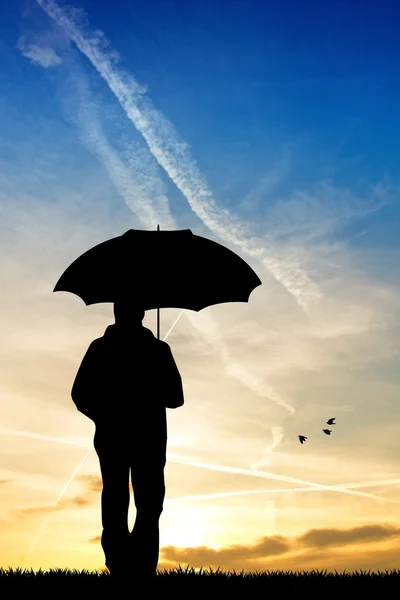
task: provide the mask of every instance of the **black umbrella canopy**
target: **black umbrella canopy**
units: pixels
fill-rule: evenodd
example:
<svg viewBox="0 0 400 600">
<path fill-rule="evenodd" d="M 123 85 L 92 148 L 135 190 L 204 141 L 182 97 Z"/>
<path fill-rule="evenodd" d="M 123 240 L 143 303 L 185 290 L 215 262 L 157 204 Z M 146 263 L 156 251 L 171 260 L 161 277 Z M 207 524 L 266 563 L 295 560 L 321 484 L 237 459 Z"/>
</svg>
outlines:
<svg viewBox="0 0 400 600">
<path fill-rule="evenodd" d="M 246 262 L 229 249 L 211 240 L 193 234 L 191 230 L 153 231 L 131 229 L 122 235 L 103 242 L 84 253 L 69 266 L 60 278 L 53 291 L 64 291 L 76 294 L 88 305 L 106 302 L 114 302 L 121 295 L 127 294 L 147 310 L 159 308 L 180 308 L 198 311 L 210 305 L 228 302 L 247 302 L 253 289 L 262 283 L 256 274 Z"/>
</svg>

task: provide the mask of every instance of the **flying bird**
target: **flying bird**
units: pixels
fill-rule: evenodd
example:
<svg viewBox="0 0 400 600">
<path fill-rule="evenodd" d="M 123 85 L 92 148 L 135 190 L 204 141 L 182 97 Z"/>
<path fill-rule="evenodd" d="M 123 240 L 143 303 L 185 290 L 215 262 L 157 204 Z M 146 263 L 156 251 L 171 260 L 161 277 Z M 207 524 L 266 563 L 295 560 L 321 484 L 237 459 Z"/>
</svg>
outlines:
<svg viewBox="0 0 400 600">
<path fill-rule="evenodd" d="M 331 435 L 332 431 L 328 429 L 323 429 L 323 432 L 327 435 Z"/>
<path fill-rule="evenodd" d="M 303 444 L 305 440 L 309 439 L 305 436 L 299 435 L 298 437 L 301 444 Z"/>
<path fill-rule="evenodd" d="M 337 423 L 334 423 L 335 419 L 336 418 L 331 418 L 326 422 L 329 425 L 333 425 Z"/>
</svg>

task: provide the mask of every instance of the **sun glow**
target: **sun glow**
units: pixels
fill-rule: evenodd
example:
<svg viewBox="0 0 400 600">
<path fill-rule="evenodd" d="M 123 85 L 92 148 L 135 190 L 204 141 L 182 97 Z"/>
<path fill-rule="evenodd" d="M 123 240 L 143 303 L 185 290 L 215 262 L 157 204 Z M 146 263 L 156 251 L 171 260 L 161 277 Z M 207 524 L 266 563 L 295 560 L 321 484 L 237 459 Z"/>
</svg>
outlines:
<svg viewBox="0 0 400 600">
<path fill-rule="evenodd" d="M 163 522 L 160 533 L 160 545 L 165 546 L 172 545 L 180 547 L 194 547 L 196 546 L 210 544 L 212 533 L 216 525 L 213 521 L 215 520 L 215 513 L 211 507 L 201 507 L 194 503 L 192 506 L 176 505 L 177 506 L 170 505 L 164 509 L 164 516 L 160 517 Z"/>
</svg>

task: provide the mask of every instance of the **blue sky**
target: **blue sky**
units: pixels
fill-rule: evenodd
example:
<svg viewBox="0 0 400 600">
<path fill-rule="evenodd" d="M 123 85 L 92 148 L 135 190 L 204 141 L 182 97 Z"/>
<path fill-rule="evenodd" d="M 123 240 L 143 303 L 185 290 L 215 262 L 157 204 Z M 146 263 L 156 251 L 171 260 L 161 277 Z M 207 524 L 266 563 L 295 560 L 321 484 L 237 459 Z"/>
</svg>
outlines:
<svg viewBox="0 0 400 600">
<path fill-rule="evenodd" d="M 103 559 L 98 541 L 100 484 L 97 460 L 92 452 L 60 500 L 55 501 L 90 444 L 93 425 L 75 411 L 69 396 L 73 378 L 90 340 L 101 335 L 112 317 L 110 305 L 83 306 L 78 298 L 51 292 L 62 271 L 84 250 L 129 228 L 188 228 L 229 246 L 251 264 L 263 282 L 246 304 L 215 307 L 180 318 L 169 340 L 185 382 L 186 406 L 169 413 L 168 503 L 163 516 L 162 565 L 169 567 L 186 559 L 195 566 L 217 560 L 222 567 L 238 567 L 228 547 L 239 544 L 249 550 L 243 569 L 262 569 L 272 557 L 276 568 L 399 566 L 396 540 L 399 515 L 398 361 L 400 352 L 399 201 L 399 46 L 397 26 L 400 9 L 396 2 L 349 1 L 193 2 L 86 1 L 71 5 L 51 0 L 29 0 L 0 6 L 0 89 L 0 226 L 1 276 L 6 292 L 0 300 L 2 383 L 5 412 L 0 440 L 3 540 L 0 561 L 14 564 L 100 567 Z M 260 531 L 274 544 L 274 535 L 285 536 L 281 552 L 260 557 L 257 548 Z M 324 439 L 320 424 L 336 413 L 335 437 Z M 327 551 L 340 528 L 348 529 L 346 547 Z M 164 334 L 180 313 L 166 308 L 161 317 Z M 352 492 L 320 490 L 308 493 L 313 485 L 348 485 Z M 324 543 L 304 544 L 312 530 L 321 530 Z M 319 430 L 301 447 L 296 436 Z M 155 332 L 155 316 L 151 310 L 145 322 Z M 49 520 L 42 533 L 38 534 L 41 518 Z M 366 538 L 376 541 L 372 554 Z M 343 512 L 335 510 L 339 496 Z"/>
<path fill-rule="evenodd" d="M 225 205 L 236 204 L 269 170 L 280 169 L 283 173 L 275 186 L 276 192 L 283 194 L 328 178 L 340 187 L 366 186 L 387 178 L 397 180 L 396 157 L 399 147 L 399 124 L 396 116 L 399 97 L 397 70 L 399 44 L 395 24 L 399 10 L 395 2 L 215 2 L 151 2 L 86 2 L 78 7 L 85 9 L 92 28 L 103 30 L 121 57 L 121 66 L 148 88 L 152 102 L 174 125 L 184 140 L 194 148 L 194 155 L 212 188 Z M 2 129 L 14 136 L 26 136 L 26 129 L 45 114 L 53 126 L 65 124 L 65 116 L 60 107 L 59 88 L 66 75 L 64 64 L 57 69 L 35 67 L 15 50 L 19 39 L 49 41 L 60 55 L 71 48 L 35 2 L 15 2 L 12 7 L 2 7 L 2 48 L 6 66 L 1 75 L 3 94 Z M 122 117 L 105 85 L 92 74 L 87 60 L 76 51 L 73 59 L 87 75 L 93 88 L 109 110 Z M 59 136 L 55 130 L 53 144 L 59 145 Z"/>
<path fill-rule="evenodd" d="M 113 46 L 122 56 L 124 67 L 133 71 L 138 81 L 149 87 L 153 102 L 173 121 L 183 137 L 198 148 L 198 152 L 214 159 L 212 139 L 218 136 L 219 150 L 240 143 L 255 144 L 257 160 L 262 161 L 266 145 L 292 144 L 295 138 L 306 139 L 312 146 L 313 154 L 318 154 L 322 147 L 340 159 L 364 155 L 365 167 L 372 175 L 395 168 L 393 157 L 398 124 L 393 117 L 398 101 L 399 87 L 397 73 L 399 45 L 395 22 L 399 11 L 395 2 L 233 2 L 198 2 L 86 2 L 82 5 L 95 27 L 107 32 L 107 38 L 119 41 Z M 9 55 L 10 69 L 4 69 L 2 78 L 13 84 L 16 99 L 27 102 L 21 93 L 25 84 L 33 85 L 42 98 L 45 94 L 43 77 L 32 71 L 22 59 L 13 52 L 20 33 L 46 31 L 47 20 L 34 4 L 15 2 L 12 7 L 2 7 L 3 49 Z"/>
</svg>

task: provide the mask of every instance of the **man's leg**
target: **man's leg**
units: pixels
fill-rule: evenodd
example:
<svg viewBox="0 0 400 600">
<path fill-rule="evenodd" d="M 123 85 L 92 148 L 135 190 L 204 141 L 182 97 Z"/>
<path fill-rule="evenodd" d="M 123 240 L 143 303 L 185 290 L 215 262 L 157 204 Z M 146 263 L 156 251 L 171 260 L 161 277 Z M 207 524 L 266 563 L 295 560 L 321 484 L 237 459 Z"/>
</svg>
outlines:
<svg viewBox="0 0 400 600">
<path fill-rule="evenodd" d="M 134 527 L 131 534 L 131 558 L 134 570 L 143 575 L 155 575 L 159 556 L 159 519 L 163 509 L 163 503 L 165 495 L 164 467 L 156 464 L 155 465 L 131 464 L 131 474 L 134 497 L 137 513 Z"/>
<path fill-rule="evenodd" d="M 103 483 L 103 488 L 101 497 L 102 519 L 103 530 L 101 540 L 102 545 L 105 556 L 105 563 L 111 572 L 118 570 L 123 571 L 128 562 L 128 543 L 129 539 L 128 514 L 130 497 L 129 488 L 129 460 L 120 452 L 116 452 L 114 448 L 105 447 L 96 436 L 95 441 L 95 446 L 99 459 Z"/>
</svg>

